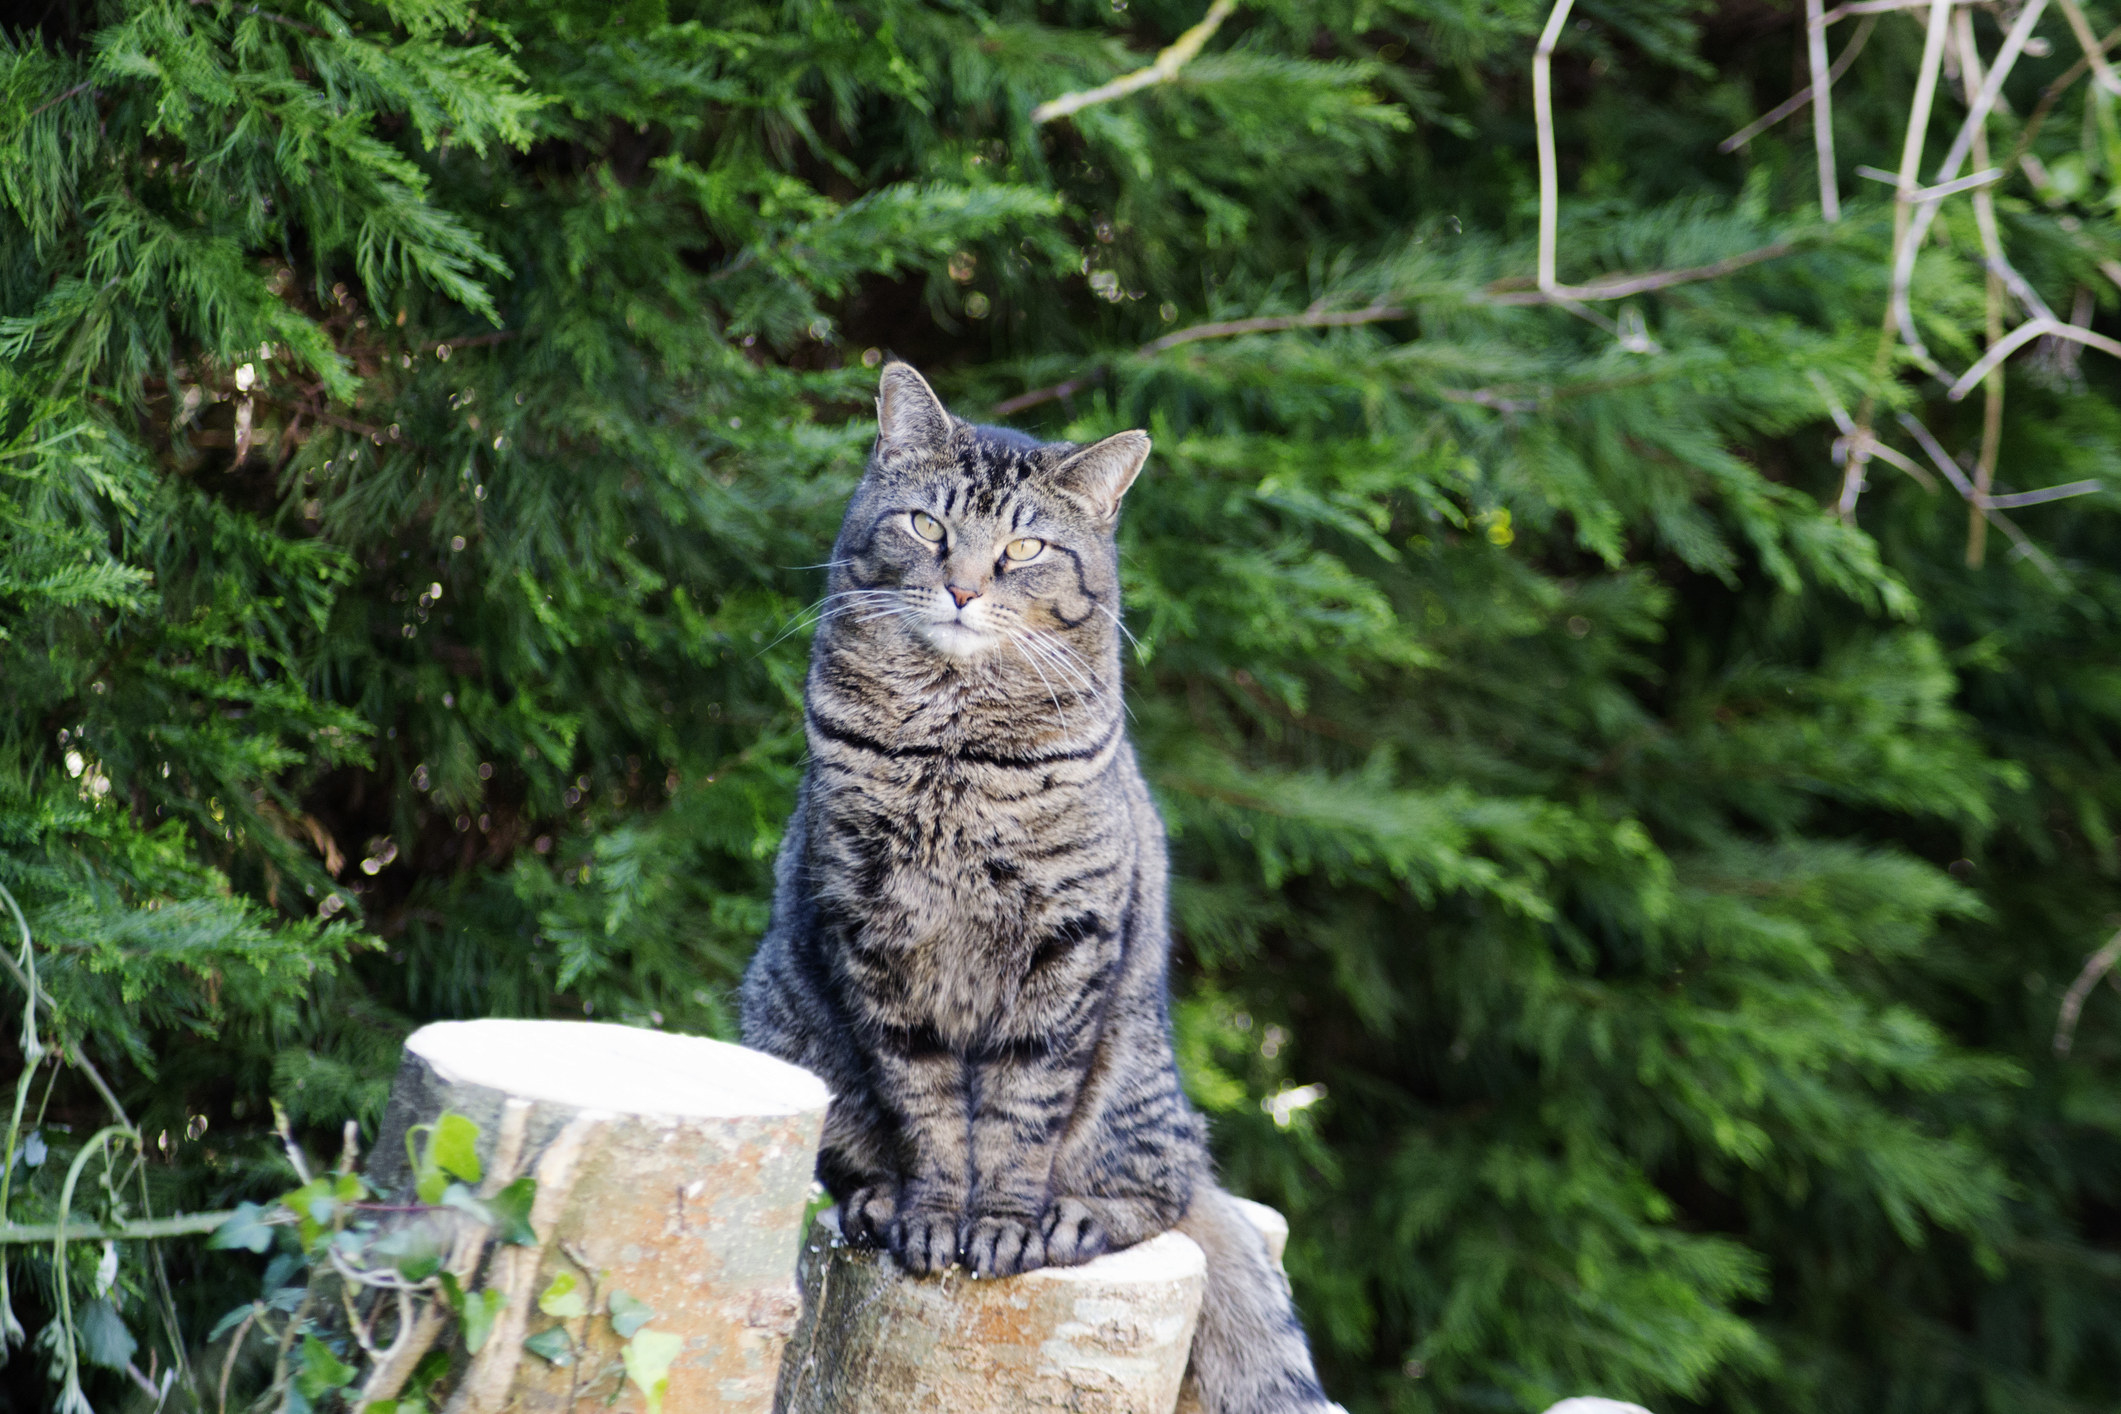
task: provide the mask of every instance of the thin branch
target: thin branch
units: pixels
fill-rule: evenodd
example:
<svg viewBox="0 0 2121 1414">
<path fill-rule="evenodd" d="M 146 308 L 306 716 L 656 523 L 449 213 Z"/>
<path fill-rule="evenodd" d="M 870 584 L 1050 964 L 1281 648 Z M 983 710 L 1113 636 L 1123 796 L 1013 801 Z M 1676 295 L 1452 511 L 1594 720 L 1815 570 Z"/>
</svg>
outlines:
<svg viewBox="0 0 2121 1414">
<path fill-rule="evenodd" d="M 1362 309 L 1347 311 L 1312 311 L 1286 316 L 1264 316 L 1198 325 L 1166 335 L 1143 345 L 1136 352 L 1136 357 L 1150 357 L 1174 347 L 1206 339 L 1240 336 L 1248 333 L 1277 332 L 1294 328 L 1353 326 L 1406 318 L 1411 311 L 1401 306 L 1373 305 Z"/>
<path fill-rule="evenodd" d="M 2089 957 L 2061 1003 L 2053 1044 L 2056 1055 L 2065 1059 L 2073 1048 L 2074 1035 L 2082 1008 L 2090 993 L 2121 959 L 2121 930 L 2117 932 L 2109 941 Z"/>
<path fill-rule="evenodd" d="M 84 82 L 62 92 L 30 111 L 25 118 L 33 118 L 67 100 L 93 88 L 93 83 Z"/>
<path fill-rule="evenodd" d="M 1814 89 L 1808 85 L 1774 108 L 1721 142 L 1717 150 L 1726 153 L 1735 152 L 1761 133 L 1795 113 L 1812 101 Z M 1866 44 L 1877 24 L 1876 15 L 1866 15 L 1856 31 L 1828 71 L 1828 85 L 1838 81 Z"/>
<path fill-rule="evenodd" d="M 64 1226 L 69 1240 L 92 1241 L 114 1240 L 127 1241 L 211 1233 L 235 1216 L 234 1210 L 201 1212 L 98 1226 L 69 1221 Z M 21 1225 L 9 1223 L 0 1226 L 0 1245 L 50 1243 L 59 1235 L 58 1224 Z"/>
<path fill-rule="evenodd" d="M 2099 40 L 2091 29 L 2082 10 L 2075 0 L 2057 0 L 2071 29 L 2081 48 L 2098 84 L 2112 94 L 2121 95 L 2121 81 L 2105 56 L 2106 43 Z"/>
<path fill-rule="evenodd" d="M 1092 105 L 1124 97 L 1138 90 L 1172 80 L 1186 63 L 1195 57 L 1236 7 L 1236 0 L 1215 0 L 1204 17 L 1158 54 L 1151 64 L 1091 89 L 1069 93 L 1034 107 L 1030 117 L 1033 125 L 1041 125 L 1073 114 Z"/>
<path fill-rule="evenodd" d="M 1585 285 L 1544 287 L 1535 291 L 1484 292 L 1481 303 L 1517 306 L 1620 299 L 1677 285 L 1717 278 L 1754 264 L 1792 253 L 1797 246 L 1790 242 L 1778 242 L 1697 267 L 1605 277 Z"/>
<path fill-rule="evenodd" d="M 1933 95 L 1935 74 L 1926 71 L 1930 96 L 1918 91 L 1917 114 L 1912 116 L 1899 178 L 1900 189 L 1894 263 L 1891 290 L 1891 316 L 1903 341 L 1925 366 L 1936 368 L 1913 322 L 1910 291 L 1916 255 L 1941 205 L 1936 201 L 1917 201 L 1914 196 L 1921 146 L 1921 129 L 1927 129 L 1929 103 L 1924 99 Z M 1937 172 L 1936 186 L 1951 183 L 1971 153 L 1977 132 L 1981 132 L 2008 75 L 2025 46 L 2045 7 L 2046 0 L 2028 0 L 2010 30 L 1960 129 Z M 1944 14 L 1946 0 L 1934 0 L 1933 19 Z"/>
<path fill-rule="evenodd" d="M 1813 95 L 1813 128 L 1820 201 L 1824 220 L 1836 224 L 1841 216 L 1832 128 L 1831 97 L 1832 74 L 1828 64 L 1822 0 L 1806 0 L 1806 24 L 1807 56 Z"/>
<path fill-rule="evenodd" d="M 2029 560 L 2058 587 L 2066 587 L 2067 581 L 2049 558 L 1996 506 L 1979 495 L 1960 470 L 1924 426 L 1910 415 L 1902 414 L 1899 419 L 1937 466 L 1979 511 L 1987 523 L 2002 531 L 2012 543 L 2014 553 Z"/>
<path fill-rule="evenodd" d="M 1536 46 L 1533 62 L 1533 82 L 1540 197 L 1537 267 L 1537 286 L 1541 291 L 1552 292 L 1556 286 L 1556 249 L 1558 218 L 1558 182 L 1551 100 L 1551 57 L 1574 0 L 1557 0 Z"/>
<path fill-rule="evenodd" d="M 2054 106 L 2064 92 L 2091 69 L 2092 54 L 2088 52 L 2044 89 L 2035 107 L 2023 127 L 2006 166 L 2017 164 L 2024 159 Z M 2105 51 L 2121 41 L 2121 27 L 2117 27 L 2095 45 L 2096 52 L 2102 59 Z"/>
<path fill-rule="evenodd" d="M 1940 201 L 1950 196 L 1989 185 L 2001 179 L 2006 174 L 2001 168 L 1988 168 L 1971 175 L 1906 193 L 1908 200 L 1918 202 Z M 1885 184 L 1897 186 L 1898 178 L 1896 174 L 1865 165 L 1854 168 L 1856 175 Z"/>
<path fill-rule="evenodd" d="M 1985 559 L 1987 516 L 2000 447 L 2005 390 L 2005 374 L 2000 366 L 1986 379 L 1982 438 L 1975 469 L 1975 503 L 1969 507 L 1965 561 L 1969 568 L 1980 568 Z M 2004 257 L 1992 190 L 1977 191 L 1973 204 L 1987 268 L 1984 283 L 1984 338 L 1991 345 L 2003 335 L 2002 295 L 2005 282 L 2002 271 L 2010 268 Z M 1962 80 L 1972 101 L 1983 84 L 1981 64 L 1970 12 L 1962 10 L 1955 17 L 1955 35 L 1960 53 Z M 1975 129 L 1972 156 L 1977 165 L 1987 167 L 1990 157 L 1985 122 Z"/>
<path fill-rule="evenodd" d="M 2032 339 L 2045 335 L 2067 339 L 2121 358 L 2121 342 L 2056 319 L 2038 317 L 2029 320 L 1998 343 L 1991 345 L 1982 359 L 1960 377 L 1947 393 L 1952 401 L 1962 400 L 1993 367 Z"/>
<path fill-rule="evenodd" d="M 2083 480 L 2032 491 L 1986 496 L 1983 502 L 1988 506 L 2001 509 L 2015 509 L 2098 492 L 2105 489 L 2105 483 L 2097 480 Z"/>
<path fill-rule="evenodd" d="M 1497 290 L 1493 285 L 1471 296 L 1471 303 L 1513 307 L 1554 306 L 1597 320 L 1590 311 L 1575 307 L 1587 301 L 1615 300 L 1678 285 L 1713 279 L 1796 250 L 1795 243 L 1778 242 L 1698 267 L 1608 277 L 1583 286 L 1563 286 L 1550 290 Z M 1300 314 L 1252 317 L 1190 326 L 1139 346 L 1131 355 L 1143 359 L 1197 341 L 1303 328 L 1346 327 L 1411 318 L 1411 307 L 1377 304 L 1354 310 L 1308 310 Z M 992 415 L 1005 416 L 1076 394 L 1104 378 L 1102 366 L 1070 380 L 1018 394 L 992 405 Z M 1611 321 L 1596 320 L 1612 331 Z"/>
<path fill-rule="evenodd" d="M 1824 23 L 1830 26 L 1847 17 L 1858 15 L 1873 16 L 1888 13 L 1924 9 L 1931 0 L 1850 0 L 1825 13 Z M 1948 4 L 1967 5 L 1987 3 L 1987 0 L 1945 0 Z"/>
</svg>

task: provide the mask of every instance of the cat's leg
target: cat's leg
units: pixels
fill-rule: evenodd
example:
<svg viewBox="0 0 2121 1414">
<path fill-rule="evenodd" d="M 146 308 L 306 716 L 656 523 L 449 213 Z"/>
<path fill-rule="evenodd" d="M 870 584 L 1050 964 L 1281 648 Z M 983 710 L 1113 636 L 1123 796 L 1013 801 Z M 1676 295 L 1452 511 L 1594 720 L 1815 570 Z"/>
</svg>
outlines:
<svg viewBox="0 0 2121 1414">
<path fill-rule="evenodd" d="M 974 1191 L 963 1246 L 965 1264 L 976 1276 L 1006 1276 L 1047 1266 L 1046 1236 L 1041 1226 L 1059 1143 L 1082 1081 L 1081 1063 L 1050 1055 L 1018 1055 L 979 1063 L 969 1138 Z"/>
<path fill-rule="evenodd" d="M 881 1186 L 862 1196 L 879 1215 L 887 1201 L 891 1211 L 881 1226 L 883 1243 L 905 1271 L 918 1276 L 941 1271 L 958 1261 L 964 1214 L 969 1194 L 968 1079 L 964 1062 L 945 1048 L 906 1043 L 891 1036 L 871 1054 L 876 1076 L 873 1092 L 888 1103 L 899 1144 L 899 1179 L 894 1192 Z"/>
<path fill-rule="evenodd" d="M 1073 1266 L 1171 1229 L 1182 1218 L 1207 1167 L 1204 1123 L 1184 1102 L 1176 1070 L 1159 1034 L 1144 1054 L 1094 1068 L 1054 1161 L 1050 1192 L 1039 1219 L 1048 1263 Z M 1107 1037 L 1107 1043 L 1126 1049 L 1126 1037 Z"/>
</svg>

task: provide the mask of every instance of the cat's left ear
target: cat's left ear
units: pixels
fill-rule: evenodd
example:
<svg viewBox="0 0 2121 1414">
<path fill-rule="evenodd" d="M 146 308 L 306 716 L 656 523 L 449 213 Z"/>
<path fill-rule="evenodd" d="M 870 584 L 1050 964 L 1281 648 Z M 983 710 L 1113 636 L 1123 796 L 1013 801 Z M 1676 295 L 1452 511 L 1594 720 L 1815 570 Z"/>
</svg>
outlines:
<svg viewBox="0 0 2121 1414">
<path fill-rule="evenodd" d="M 1055 469 L 1051 476 L 1057 488 L 1084 502 L 1103 522 L 1116 518 L 1122 497 L 1137 478 L 1151 450 L 1150 437 L 1138 430 L 1118 433 L 1073 453 Z"/>
</svg>

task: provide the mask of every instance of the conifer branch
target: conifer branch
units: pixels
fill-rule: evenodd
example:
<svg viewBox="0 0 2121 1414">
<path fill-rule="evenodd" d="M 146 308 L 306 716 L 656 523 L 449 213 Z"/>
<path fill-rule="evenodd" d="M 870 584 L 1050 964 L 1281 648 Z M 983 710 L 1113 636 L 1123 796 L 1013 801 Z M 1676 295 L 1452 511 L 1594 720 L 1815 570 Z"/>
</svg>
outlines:
<svg viewBox="0 0 2121 1414">
<path fill-rule="evenodd" d="M 1042 125 L 1094 105 L 1124 97 L 1142 89 L 1172 80 L 1186 63 L 1193 59 L 1235 9 L 1237 0 L 1215 0 L 1203 18 L 1159 53 L 1152 63 L 1095 88 L 1069 93 L 1036 106 L 1030 115 L 1033 125 Z"/>
<path fill-rule="evenodd" d="M 251 16 L 317 37 L 328 37 L 325 31 L 315 26 L 265 9 L 257 5 L 238 5 L 231 6 L 237 13 Z M 221 0 L 189 0 L 189 4 L 196 7 L 214 6 Z"/>
<path fill-rule="evenodd" d="M 1760 134 L 1812 102 L 1815 90 L 1814 85 L 1807 85 L 1782 103 L 1719 143 L 1718 150 L 1724 153 L 1735 152 Z M 1877 15 L 1866 14 L 1856 32 L 1827 71 L 1828 86 L 1839 80 L 1863 49 L 1877 25 Z"/>
</svg>

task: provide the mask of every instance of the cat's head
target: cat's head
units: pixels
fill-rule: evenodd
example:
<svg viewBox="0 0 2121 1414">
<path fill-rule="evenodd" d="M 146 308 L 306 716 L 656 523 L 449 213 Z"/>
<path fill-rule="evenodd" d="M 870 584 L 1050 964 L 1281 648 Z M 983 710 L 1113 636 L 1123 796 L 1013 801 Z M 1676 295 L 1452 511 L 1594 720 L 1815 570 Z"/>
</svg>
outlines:
<svg viewBox="0 0 2121 1414">
<path fill-rule="evenodd" d="M 952 416 L 919 373 L 901 362 L 883 368 L 878 399 L 879 436 L 866 473 L 850 504 L 835 553 L 833 618 L 904 633 L 944 658 L 971 663 L 1018 645 L 1036 651 L 1040 640 L 1107 639 L 1117 632 L 1119 602 L 1115 530 L 1122 497 L 1141 471 L 1151 443 L 1141 431 L 1125 431 L 1092 444 L 1043 443 L 1018 432 L 974 425 Z"/>
</svg>

